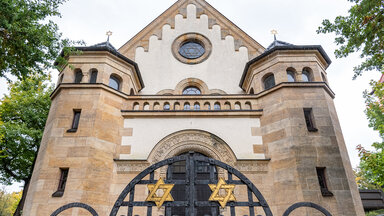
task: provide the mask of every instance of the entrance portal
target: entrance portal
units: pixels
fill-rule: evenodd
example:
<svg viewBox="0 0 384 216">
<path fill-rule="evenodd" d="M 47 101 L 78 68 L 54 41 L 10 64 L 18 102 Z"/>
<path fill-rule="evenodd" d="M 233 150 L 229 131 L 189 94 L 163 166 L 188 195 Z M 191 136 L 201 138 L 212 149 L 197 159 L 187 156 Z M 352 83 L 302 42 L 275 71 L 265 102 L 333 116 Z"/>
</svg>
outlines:
<svg viewBox="0 0 384 216">
<path fill-rule="evenodd" d="M 215 166 L 205 162 L 200 161 L 196 161 L 195 167 L 187 167 L 186 161 L 181 161 L 173 164 L 168 167 L 167 174 L 167 179 L 173 181 L 171 180 L 180 181 L 186 181 L 187 174 L 186 173 L 188 169 L 193 169 L 195 180 L 200 181 L 208 182 L 211 184 L 217 184 L 217 170 Z M 211 192 L 208 184 L 196 184 L 195 187 L 194 195 L 197 201 L 205 201 L 210 198 Z M 187 201 L 186 184 L 175 184 L 171 192 L 172 195 L 175 201 Z M 196 209 L 198 215 L 209 216 L 213 216 L 217 215 L 218 207 L 213 206 L 213 207 L 204 206 Z M 172 216 L 182 216 L 186 215 L 186 207 L 170 207 L 170 211 Z M 199 153 L 195 153 L 192 155 L 201 156 L 205 156 Z M 187 153 L 182 155 L 187 155 Z"/>
<path fill-rule="evenodd" d="M 229 165 L 215 159 L 209 158 L 197 153 L 190 152 L 188 153 L 161 161 L 149 167 L 139 174 L 127 185 L 118 198 L 111 211 L 110 216 L 116 216 L 121 208 L 129 209 L 120 215 L 133 216 L 134 209 L 139 208 L 141 209 L 139 216 L 145 215 L 150 216 L 159 214 L 153 214 L 153 208 L 157 207 L 162 212 L 161 215 L 170 216 L 205 216 L 209 215 L 214 216 L 220 215 L 231 216 L 236 216 L 236 208 L 248 208 L 247 216 L 255 216 L 256 209 L 258 209 L 257 214 L 261 213 L 266 216 L 273 216 L 269 206 L 260 192 L 252 182 L 245 176 L 237 170 Z M 283 216 L 289 216 L 295 209 L 303 207 L 308 207 L 316 209 L 321 212 L 326 216 L 332 216 L 327 210 L 316 204 L 307 202 L 301 202 L 293 205 L 287 209 Z M 70 208 L 82 208 L 89 211 L 94 216 L 99 216 L 92 207 L 82 203 L 71 203 L 61 207 L 51 214 L 51 216 L 56 216 Z M 140 185 L 148 187 L 149 192 L 146 200 L 139 200 L 135 199 L 135 188 Z M 237 200 L 234 193 L 235 188 L 246 187 L 244 194 L 248 201 Z M 155 181 L 155 171 L 168 166 L 167 179 L 160 178 Z M 157 194 L 158 189 L 163 193 Z M 220 173 L 220 178 L 217 178 L 218 173 Z M 227 209 L 222 213 L 221 209 Z"/>
</svg>

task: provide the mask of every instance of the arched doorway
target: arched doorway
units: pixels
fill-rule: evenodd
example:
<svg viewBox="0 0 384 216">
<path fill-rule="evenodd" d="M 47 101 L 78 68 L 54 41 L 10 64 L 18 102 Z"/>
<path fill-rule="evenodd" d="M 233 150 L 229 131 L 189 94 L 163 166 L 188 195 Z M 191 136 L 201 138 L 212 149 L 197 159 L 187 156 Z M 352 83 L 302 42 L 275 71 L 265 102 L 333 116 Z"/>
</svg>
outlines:
<svg viewBox="0 0 384 216">
<path fill-rule="evenodd" d="M 217 183 L 218 176 L 216 167 L 213 165 L 203 161 L 195 161 L 196 164 L 192 167 L 186 164 L 186 161 L 179 161 L 168 166 L 167 175 L 167 179 L 176 182 L 176 183 L 171 193 L 175 201 L 188 201 L 187 192 L 188 189 L 185 183 L 188 179 L 187 172 L 189 168 L 193 168 L 194 178 L 197 184 L 194 185 L 195 189 L 192 196 L 195 197 L 196 201 L 205 201 L 209 199 L 211 192 L 208 183 L 213 184 Z M 204 216 L 216 216 L 219 211 L 217 206 L 210 207 L 208 206 L 203 206 L 196 209 L 196 214 Z M 179 207 L 168 207 L 167 211 L 169 211 L 171 216 L 182 216 L 186 215 L 186 206 L 181 206 Z M 202 154 L 196 152 L 192 153 L 192 157 L 197 156 L 206 156 Z M 191 153 L 185 153 L 180 155 L 186 155 Z M 181 184 L 177 184 L 180 180 Z"/>
<path fill-rule="evenodd" d="M 215 159 L 207 157 L 198 153 L 188 152 L 188 154 L 183 154 L 175 157 L 169 158 L 152 165 L 137 175 L 124 189 L 116 201 L 110 213 L 110 216 L 116 216 L 120 208 L 128 207 L 127 216 L 134 216 L 133 212 L 134 208 L 144 208 L 140 215 L 152 216 L 154 207 L 165 207 L 165 211 L 160 215 L 171 216 L 181 215 L 190 216 L 201 216 L 212 215 L 216 216 L 221 214 L 217 210 L 219 206 L 229 208 L 229 213 L 224 215 L 236 216 L 236 208 L 243 207 L 249 208 L 248 216 L 254 216 L 260 212 L 255 213 L 256 208 L 262 210 L 262 214 L 266 216 L 273 216 L 269 205 L 255 185 L 243 174 L 231 166 Z M 172 166 L 175 170 L 180 168 L 179 172 L 169 172 L 170 174 L 185 173 L 185 178 L 181 175 L 179 176 L 185 180 L 169 179 L 155 179 L 155 172 L 163 167 L 168 167 Z M 301 203 L 297 203 L 288 208 L 284 215 L 287 216 L 296 209 L 302 207 L 310 207 L 318 210 L 327 216 L 332 216 L 329 212 L 320 206 L 313 203 L 305 202 Z M 77 207 L 86 209 L 94 216 L 99 215 L 89 206 L 82 203 L 72 203 L 61 207 L 50 215 L 55 216 L 68 209 Z M 135 195 L 135 187 L 142 185 L 147 185 L 150 192 L 146 201 L 136 200 Z M 172 191 L 177 184 L 185 184 L 185 197 L 184 201 L 175 200 L 171 197 Z M 203 185 L 205 184 L 209 185 L 211 195 L 208 200 L 199 201 L 197 190 L 196 185 Z M 238 201 L 233 193 L 234 188 L 242 185 L 247 187 L 248 201 Z M 224 170 L 226 173 L 225 177 L 220 176 L 219 180 L 214 180 L 215 172 L 216 167 Z M 219 194 L 220 189 L 227 189 L 224 195 Z M 164 193 L 160 195 L 156 194 L 158 189 L 163 190 Z M 206 175 L 208 175 L 208 169 L 210 178 L 206 181 Z M 183 207 L 183 209 L 176 209 L 179 207 Z M 201 177 L 198 177 L 201 172 Z"/>
</svg>

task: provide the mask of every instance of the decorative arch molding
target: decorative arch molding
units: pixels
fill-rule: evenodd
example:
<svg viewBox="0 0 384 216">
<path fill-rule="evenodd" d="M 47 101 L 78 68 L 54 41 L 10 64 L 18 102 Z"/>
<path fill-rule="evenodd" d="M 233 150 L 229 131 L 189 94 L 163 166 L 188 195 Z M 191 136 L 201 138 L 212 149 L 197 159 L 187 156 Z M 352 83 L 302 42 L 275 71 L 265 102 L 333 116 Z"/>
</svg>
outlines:
<svg viewBox="0 0 384 216">
<path fill-rule="evenodd" d="M 202 94 L 208 94 L 206 95 L 213 94 L 228 94 L 224 91 L 219 89 L 209 89 L 207 84 L 203 81 L 197 78 L 186 78 L 178 83 L 176 86 L 174 90 L 170 89 L 166 89 L 161 91 L 156 94 L 159 95 L 181 95 L 186 87 L 193 86 L 199 88 Z"/>
<path fill-rule="evenodd" d="M 71 203 L 66 205 L 65 205 L 59 208 L 50 215 L 53 216 L 57 216 L 64 211 L 65 211 L 72 208 L 81 208 L 86 210 L 93 216 L 98 216 L 97 212 L 90 206 L 86 204 L 82 203 Z"/>
<path fill-rule="evenodd" d="M 148 157 L 147 161 L 151 164 L 179 155 L 186 152 L 193 151 L 201 153 L 209 157 L 213 158 L 217 160 L 224 161 L 230 165 L 234 165 L 237 160 L 234 153 L 227 143 L 217 136 L 208 132 L 200 130 L 183 130 L 169 135 L 161 140 L 152 150 Z"/>
<path fill-rule="evenodd" d="M 321 206 L 314 203 L 308 202 L 300 202 L 291 206 L 284 212 L 283 216 L 288 216 L 295 210 L 299 208 L 305 207 L 310 208 L 316 209 L 317 210 L 322 213 L 326 216 L 332 216 L 330 212 L 329 212 L 324 208 Z"/>
</svg>

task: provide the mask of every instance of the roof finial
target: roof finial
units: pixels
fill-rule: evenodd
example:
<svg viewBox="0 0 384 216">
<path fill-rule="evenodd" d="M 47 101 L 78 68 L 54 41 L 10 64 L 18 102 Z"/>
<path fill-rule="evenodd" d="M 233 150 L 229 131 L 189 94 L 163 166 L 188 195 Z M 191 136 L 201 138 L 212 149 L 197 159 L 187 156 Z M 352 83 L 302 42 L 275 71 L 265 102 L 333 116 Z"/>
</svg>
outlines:
<svg viewBox="0 0 384 216">
<path fill-rule="evenodd" d="M 112 32 L 111 31 L 107 31 L 106 33 L 107 37 L 108 35 L 107 42 L 109 42 L 109 39 L 112 34 Z"/>
<path fill-rule="evenodd" d="M 274 36 L 274 40 L 276 41 L 276 35 L 278 34 L 277 30 L 273 29 L 272 31 L 271 29 L 271 34 L 275 35 Z"/>
</svg>

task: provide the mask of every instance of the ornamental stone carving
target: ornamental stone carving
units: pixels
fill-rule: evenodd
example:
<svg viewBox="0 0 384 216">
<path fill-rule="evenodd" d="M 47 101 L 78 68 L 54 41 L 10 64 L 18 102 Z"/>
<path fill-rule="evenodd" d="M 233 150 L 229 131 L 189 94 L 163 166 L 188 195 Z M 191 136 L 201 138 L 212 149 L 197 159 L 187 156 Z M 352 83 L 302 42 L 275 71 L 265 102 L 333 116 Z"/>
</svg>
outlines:
<svg viewBox="0 0 384 216">
<path fill-rule="evenodd" d="M 210 133 L 204 131 L 196 130 L 186 130 L 177 132 L 166 137 L 157 144 L 154 148 L 150 154 L 148 158 L 148 162 L 152 164 L 163 160 L 169 158 L 191 151 L 198 152 L 203 154 L 207 156 L 224 162 L 230 165 L 234 165 L 236 161 L 236 157 L 231 149 L 223 140 L 216 136 Z"/>
</svg>

